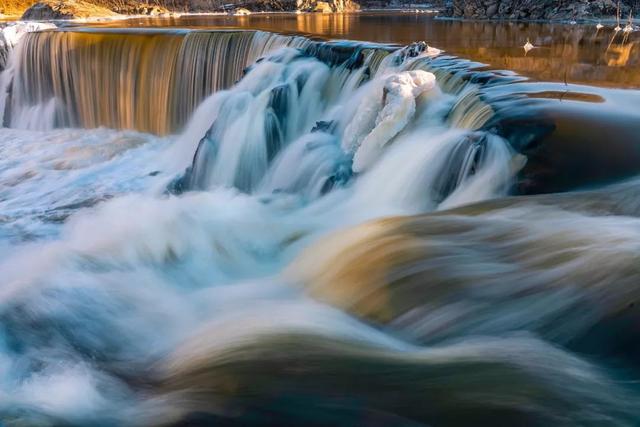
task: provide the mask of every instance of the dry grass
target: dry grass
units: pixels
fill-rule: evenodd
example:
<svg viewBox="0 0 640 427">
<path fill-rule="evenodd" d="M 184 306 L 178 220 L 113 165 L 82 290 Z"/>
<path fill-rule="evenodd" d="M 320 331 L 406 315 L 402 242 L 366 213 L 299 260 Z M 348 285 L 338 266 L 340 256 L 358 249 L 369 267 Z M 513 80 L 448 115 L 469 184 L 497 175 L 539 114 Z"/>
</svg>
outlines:
<svg viewBox="0 0 640 427">
<path fill-rule="evenodd" d="M 237 1 L 231 0 L 149 0 L 142 1 L 131 0 L 86 0 L 86 2 L 118 12 L 123 13 L 128 13 L 142 8 L 155 6 L 172 11 L 206 11 L 217 10 L 225 3 L 237 3 Z M 0 14 L 11 16 L 21 16 L 25 10 L 38 1 L 36 0 L 0 0 Z"/>
<path fill-rule="evenodd" d="M 0 0 L 0 14 L 11 16 L 19 16 L 29 7 L 37 1 L 34 0 Z"/>
</svg>

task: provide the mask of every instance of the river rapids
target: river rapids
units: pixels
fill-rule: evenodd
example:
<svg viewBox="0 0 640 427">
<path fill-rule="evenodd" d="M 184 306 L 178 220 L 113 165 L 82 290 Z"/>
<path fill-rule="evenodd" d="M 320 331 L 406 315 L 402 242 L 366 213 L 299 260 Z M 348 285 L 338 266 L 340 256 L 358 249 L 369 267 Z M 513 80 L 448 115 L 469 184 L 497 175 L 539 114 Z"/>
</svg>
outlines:
<svg viewBox="0 0 640 427">
<path fill-rule="evenodd" d="M 627 155 L 590 143 L 578 162 L 600 172 L 566 178 L 573 161 L 556 136 L 568 116 L 540 114 L 540 101 L 524 94 L 504 94 L 524 83 L 515 73 L 476 70 L 471 62 L 452 57 L 421 42 L 402 47 L 361 42 L 323 41 L 259 31 L 137 30 L 73 30 L 32 25 L 3 28 L 0 85 L 0 359 L 0 425 L 13 426 L 289 426 L 634 426 L 640 420 L 638 378 L 640 319 L 640 197 L 638 150 Z"/>
</svg>

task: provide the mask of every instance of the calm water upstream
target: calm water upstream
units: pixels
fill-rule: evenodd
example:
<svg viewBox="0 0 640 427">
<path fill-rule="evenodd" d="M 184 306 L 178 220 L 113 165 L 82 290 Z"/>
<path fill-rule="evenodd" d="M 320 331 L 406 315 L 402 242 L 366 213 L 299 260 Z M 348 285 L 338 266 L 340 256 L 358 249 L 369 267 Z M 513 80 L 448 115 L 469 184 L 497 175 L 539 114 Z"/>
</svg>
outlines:
<svg viewBox="0 0 640 427">
<path fill-rule="evenodd" d="M 489 65 L 493 69 L 503 69 L 517 72 L 540 80 L 590 84 L 609 87 L 640 88 L 640 32 L 626 34 L 622 31 L 614 33 L 615 23 L 609 23 L 605 28 L 598 30 L 595 23 L 588 25 L 577 25 L 552 23 L 481 22 L 435 19 L 427 14 L 405 13 L 386 13 L 365 12 L 342 14 L 255 14 L 247 16 L 188 16 L 179 18 L 137 19 L 116 23 L 115 26 L 147 27 L 237 28 L 303 34 L 332 39 L 345 39 L 404 45 L 422 40 L 433 46 L 455 55 Z M 523 47 L 529 39 L 536 48 L 526 53 Z"/>
<path fill-rule="evenodd" d="M 268 14 L 141 19 L 94 24 L 63 23 L 11 24 L 0 30 L 0 425 L 15 426 L 560 426 L 637 426 L 640 419 L 640 95 L 639 32 L 619 33 L 589 25 L 459 22 L 410 13 L 362 13 L 354 14 Z M 527 39 L 536 47 L 525 52 Z"/>
</svg>

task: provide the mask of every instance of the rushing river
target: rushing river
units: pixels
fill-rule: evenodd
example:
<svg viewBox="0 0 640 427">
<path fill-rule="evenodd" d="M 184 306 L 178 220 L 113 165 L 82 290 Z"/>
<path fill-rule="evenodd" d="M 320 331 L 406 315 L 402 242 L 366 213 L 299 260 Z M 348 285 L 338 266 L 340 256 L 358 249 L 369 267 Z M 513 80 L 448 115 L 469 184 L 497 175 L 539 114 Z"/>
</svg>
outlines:
<svg viewBox="0 0 640 427">
<path fill-rule="evenodd" d="M 454 22 L 410 14 L 320 15 L 316 14 L 135 20 L 98 25 L 25 24 L 3 28 L 0 43 L 0 425 L 11 426 L 250 426 L 636 426 L 640 418 L 639 359 L 640 319 L 640 108 L 637 33 L 619 34 L 593 26 Z M 536 47 L 526 53 L 522 46 L 528 37 Z"/>
</svg>

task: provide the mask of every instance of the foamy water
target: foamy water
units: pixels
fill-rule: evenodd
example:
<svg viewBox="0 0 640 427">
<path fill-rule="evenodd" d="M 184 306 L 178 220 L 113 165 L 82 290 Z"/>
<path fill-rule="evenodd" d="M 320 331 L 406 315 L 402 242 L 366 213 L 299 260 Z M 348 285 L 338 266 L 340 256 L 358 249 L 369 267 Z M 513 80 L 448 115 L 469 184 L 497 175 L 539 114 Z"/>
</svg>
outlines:
<svg viewBox="0 0 640 427">
<path fill-rule="evenodd" d="M 577 352 L 572 342 L 623 308 L 624 293 L 602 305 L 602 312 L 571 310 L 605 298 L 608 277 L 618 278 L 617 286 L 634 287 L 637 221 L 626 199 L 630 186 L 620 188 L 621 201 L 588 210 L 579 202 L 564 204 L 562 197 L 531 201 L 505 198 L 525 160 L 503 137 L 483 127 L 493 112 L 471 83 L 442 82 L 427 66 L 440 53 L 420 44 L 397 50 L 318 42 L 300 47 L 269 45 L 238 83 L 213 93 L 198 106 L 179 135 L 159 136 L 128 129 L 39 127 L 35 110 L 43 105 L 21 105 L 9 123 L 21 125 L 0 130 L 0 420 L 9 424 L 46 425 L 162 425 L 271 422 L 276 424 L 359 425 L 378 422 L 387 425 L 468 425 L 470 419 L 481 423 L 547 425 L 633 425 L 636 396 L 614 372 Z M 629 217 L 610 217 L 623 204 Z M 70 96 L 63 105 L 69 112 L 78 107 Z M 223 70 L 225 58 L 214 59 Z"/>
</svg>

